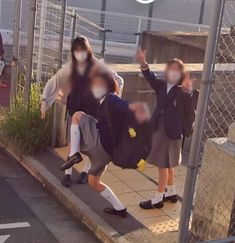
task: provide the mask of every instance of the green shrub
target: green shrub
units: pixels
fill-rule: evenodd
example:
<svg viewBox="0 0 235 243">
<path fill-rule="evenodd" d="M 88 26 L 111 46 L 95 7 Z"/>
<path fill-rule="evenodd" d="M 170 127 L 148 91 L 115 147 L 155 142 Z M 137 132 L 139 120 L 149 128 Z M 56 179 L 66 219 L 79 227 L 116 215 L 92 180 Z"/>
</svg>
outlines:
<svg viewBox="0 0 235 243">
<path fill-rule="evenodd" d="M 23 101 L 23 88 L 20 89 L 17 96 L 9 108 L 3 109 L 3 114 L 2 119 L 0 122 L 0 139 L 5 143 L 12 143 L 16 148 L 19 152 L 31 154 L 41 150 L 51 143 L 52 120 L 51 111 L 46 116 L 45 120 L 41 120 L 40 115 L 40 97 L 42 89 L 42 85 L 39 83 L 33 83 L 31 87 L 31 95 L 30 100 L 29 107 L 26 106 Z"/>
</svg>

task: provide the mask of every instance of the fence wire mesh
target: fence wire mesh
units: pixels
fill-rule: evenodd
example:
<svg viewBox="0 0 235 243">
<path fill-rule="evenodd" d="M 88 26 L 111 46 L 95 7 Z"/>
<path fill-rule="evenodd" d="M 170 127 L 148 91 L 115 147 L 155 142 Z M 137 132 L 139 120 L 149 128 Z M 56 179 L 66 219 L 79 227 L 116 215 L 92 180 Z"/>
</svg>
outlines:
<svg viewBox="0 0 235 243">
<path fill-rule="evenodd" d="M 227 136 L 228 128 L 235 118 L 235 21 L 234 15 L 235 11 L 234 0 L 226 0 L 221 31 L 219 35 L 219 39 L 213 75 L 214 83 L 211 90 L 202 146 L 204 149 L 201 154 L 203 165 L 200 171 L 199 181 L 196 192 L 192 222 L 190 230 L 191 236 L 190 242 L 197 242 L 202 240 L 219 239 L 229 236 L 235 235 L 235 227 L 234 223 L 235 213 L 234 192 L 235 190 L 233 182 L 228 183 L 234 175 L 231 169 L 232 162 L 234 165 L 234 158 L 230 157 L 226 158 L 221 147 L 214 145 L 219 143 L 223 144 L 225 140 L 221 138 Z M 149 29 L 156 31 L 208 31 L 209 26 L 186 23 L 174 21 L 158 19 L 107 12 L 103 13 L 100 11 L 69 7 L 66 12 L 64 34 L 62 62 L 64 63 L 69 60 L 71 41 L 75 35 L 81 34 L 87 37 L 91 43 L 93 49 L 96 56 L 100 57 L 104 56 L 107 61 L 117 63 L 132 63 L 134 54 L 139 43 L 139 35 L 135 35 Z M 61 5 L 49 0 L 37 0 L 37 7 L 35 29 L 33 59 L 33 75 L 35 80 L 40 81 L 46 81 L 54 74 L 58 67 L 58 50 L 60 30 Z M 28 2 L 23 0 L 21 29 L 20 34 L 20 53 L 18 58 L 21 64 L 25 64 L 25 60 L 27 48 L 27 17 L 29 10 Z M 209 222 L 204 215 L 209 215 L 211 219 Z M 215 139 L 206 142 L 209 137 Z M 213 161 L 213 165 L 207 163 Z M 105 31 L 110 28 L 111 32 Z M 224 161 L 228 165 L 226 168 Z M 224 178 L 220 179 L 223 174 Z M 214 149 L 218 147 L 221 149 Z"/>
<path fill-rule="evenodd" d="M 200 160 L 198 163 L 202 160 L 202 166 L 199 172 L 198 181 L 196 188 L 193 213 L 190 234 L 191 232 L 190 242 L 199 242 L 207 240 L 217 240 L 231 236 L 235 236 L 235 227 L 234 223 L 235 213 L 235 201 L 234 164 L 234 154 L 231 143 L 227 141 L 229 126 L 235 121 L 235 31 L 234 27 L 235 23 L 233 19 L 235 11 L 234 6 L 234 1 L 226 0 L 224 8 L 221 29 L 218 35 L 218 42 L 214 66 L 214 70 L 212 76 L 213 84 L 210 93 L 207 113 L 205 122 Z"/>
</svg>

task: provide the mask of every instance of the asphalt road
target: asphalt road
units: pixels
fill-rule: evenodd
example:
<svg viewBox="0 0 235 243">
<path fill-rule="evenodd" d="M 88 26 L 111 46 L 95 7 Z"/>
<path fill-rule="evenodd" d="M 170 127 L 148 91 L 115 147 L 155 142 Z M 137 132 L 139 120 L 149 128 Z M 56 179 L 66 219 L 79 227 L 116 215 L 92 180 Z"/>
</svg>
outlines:
<svg viewBox="0 0 235 243">
<path fill-rule="evenodd" d="M 71 214 L 45 190 L 41 184 L 33 177 L 16 161 L 6 153 L 4 149 L 0 148 L 0 243 L 58 243 L 93 243 L 100 242 L 89 229 Z"/>
</svg>

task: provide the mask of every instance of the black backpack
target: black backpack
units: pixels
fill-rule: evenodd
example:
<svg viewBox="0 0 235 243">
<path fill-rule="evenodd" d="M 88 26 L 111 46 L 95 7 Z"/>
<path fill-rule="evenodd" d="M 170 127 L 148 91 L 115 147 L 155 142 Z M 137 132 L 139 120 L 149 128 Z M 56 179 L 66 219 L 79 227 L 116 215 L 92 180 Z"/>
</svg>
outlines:
<svg viewBox="0 0 235 243">
<path fill-rule="evenodd" d="M 142 169 L 149 154 L 151 150 L 152 134 L 151 123 L 147 122 L 142 124 L 138 124 L 132 112 L 123 115 L 122 123 L 120 131 L 118 141 L 113 148 L 112 161 L 114 164 L 124 169 L 138 169 L 136 168 Z M 111 123 L 109 107 L 106 105 L 104 107 L 108 122 Z M 115 134 L 112 132 L 111 130 L 111 134 Z"/>
</svg>

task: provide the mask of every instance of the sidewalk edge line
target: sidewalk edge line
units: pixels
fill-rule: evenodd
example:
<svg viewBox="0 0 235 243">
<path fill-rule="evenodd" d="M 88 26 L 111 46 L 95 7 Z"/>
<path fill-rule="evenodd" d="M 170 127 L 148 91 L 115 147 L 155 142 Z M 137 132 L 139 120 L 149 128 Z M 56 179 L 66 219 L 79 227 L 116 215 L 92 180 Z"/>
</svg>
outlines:
<svg viewBox="0 0 235 243">
<path fill-rule="evenodd" d="M 19 155 L 14 151 L 14 147 L 7 146 L 0 142 L 0 146 L 6 149 L 7 152 L 13 157 L 33 176 L 51 193 L 67 208 L 78 218 L 101 240 L 106 243 L 127 243 L 129 242 L 125 237 L 121 235 L 114 229 L 103 219 L 90 208 L 81 200 L 70 190 L 66 188 L 62 187 L 60 181 L 53 175 L 42 165 L 35 159 L 31 156 Z"/>
</svg>

